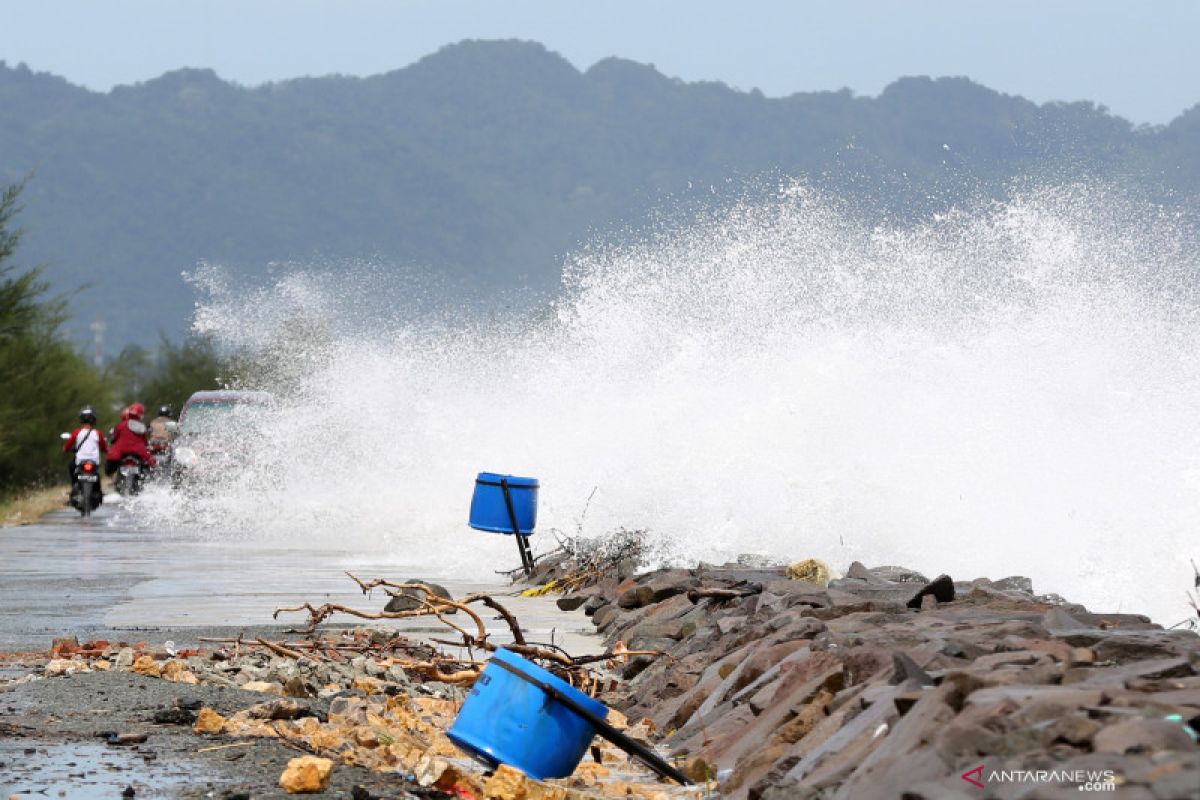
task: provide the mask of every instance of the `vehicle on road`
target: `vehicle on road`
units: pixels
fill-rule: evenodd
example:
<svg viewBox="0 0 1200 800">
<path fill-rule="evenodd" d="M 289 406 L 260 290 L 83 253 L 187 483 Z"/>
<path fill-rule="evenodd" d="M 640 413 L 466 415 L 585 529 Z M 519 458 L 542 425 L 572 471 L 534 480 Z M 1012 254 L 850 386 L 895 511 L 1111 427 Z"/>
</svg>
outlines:
<svg viewBox="0 0 1200 800">
<path fill-rule="evenodd" d="M 149 472 L 149 468 L 144 461 L 131 453 L 122 457 L 114 477 L 115 488 L 120 495 L 127 497 L 135 496 L 141 492 L 147 476 Z"/>
<path fill-rule="evenodd" d="M 245 465 L 250 443 L 261 435 L 261 426 L 274 403 L 274 398 L 269 392 L 220 390 L 195 392 L 185 403 L 179 415 L 177 435 L 172 448 L 171 482 L 177 488 L 196 488 L 211 484 Z"/>
<path fill-rule="evenodd" d="M 71 506 L 80 512 L 81 516 L 88 517 L 102 503 L 102 494 L 100 484 L 100 470 L 98 462 L 85 460 L 76 464 L 74 468 L 74 476 L 69 501 Z"/>
</svg>

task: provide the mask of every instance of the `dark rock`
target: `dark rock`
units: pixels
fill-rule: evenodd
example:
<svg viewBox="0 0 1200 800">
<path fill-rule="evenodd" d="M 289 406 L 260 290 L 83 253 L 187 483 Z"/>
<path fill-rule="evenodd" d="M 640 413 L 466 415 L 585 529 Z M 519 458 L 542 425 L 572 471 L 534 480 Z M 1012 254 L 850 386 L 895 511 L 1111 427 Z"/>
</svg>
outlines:
<svg viewBox="0 0 1200 800">
<path fill-rule="evenodd" d="M 892 685 L 908 682 L 921 687 L 930 687 L 934 685 L 934 680 L 906 653 L 898 651 L 893 653 L 893 676 L 891 680 Z"/>
<path fill-rule="evenodd" d="M 191 725 L 195 723 L 197 716 L 195 712 L 184 708 L 172 708 L 156 711 L 151 720 L 156 724 L 185 725 Z"/>
<path fill-rule="evenodd" d="M 1181 725 L 1161 719 L 1131 719 L 1107 726 L 1094 735 L 1092 741 L 1095 752 L 1109 752 L 1125 754 L 1131 751 L 1147 752 L 1152 753 L 1171 750 L 1182 751 L 1193 751 L 1197 747 Z"/>
<path fill-rule="evenodd" d="M 1024 576 L 1010 576 L 990 583 L 990 587 L 1002 591 L 1016 591 L 1031 595 L 1033 594 L 1033 588 L 1031 579 Z"/>
<path fill-rule="evenodd" d="M 949 603 L 955 599 L 955 588 L 953 580 L 947 575 L 943 574 L 925 586 L 906 603 L 908 608 L 921 609 L 923 599 L 928 596 L 932 596 L 937 603 Z"/>
<path fill-rule="evenodd" d="M 608 600 L 601 594 L 596 594 L 588 597 L 583 607 L 586 616 L 593 616 L 596 611 L 608 604 Z"/>
<path fill-rule="evenodd" d="M 665 570 L 655 575 L 646 584 L 653 592 L 652 602 L 659 603 L 669 598 L 686 593 L 688 589 L 700 586 L 700 582 L 689 570 Z"/>
<path fill-rule="evenodd" d="M 573 595 L 568 595 L 557 598 L 556 603 L 557 607 L 561 610 L 569 612 L 574 611 L 584 605 L 591 599 L 591 595 L 578 594 Z"/>
<path fill-rule="evenodd" d="M 426 599 L 426 593 L 419 589 L 401 589 L 401 594 L 391 597 L 386 605 L 384 610 L 388 612 L 398 612 L 418 609 L 423 607 L 422 601 Z M 403 582 L 411 584 L 422 584 L 429 587 L 437 596 L 452 600 L 452 596 L 446 588 L 438 584 L 432 583 L 419 578 L 411 578 Z M 451 609 L 442 613 L 456 613 L 457 609 Z"/>
<path fill-rule="evenodd" d="M 862 600 L 894 603 L 902 607 L 912 597 L 912 587 L 902 584 L 890 583 L 875 579 L 871 582 L 850 578 L 843 578 L 830 581 L 828 588 L 849 594 Z"/>
<path fill-rule="evenodd" d="M 1087 624 L 1073 616 L 1065 607 L 1054 607 L 1045 612 L 1042 618 L 1042 625 L 1049 631 L 1072 631 L 1088 629 L 1095 627 Z"/>
<path fill-rule="evenodd" d="M 925 576 L 918 572 L 903 567 L 893 566 L 882 566 L 869 569 L 871 575 L 889 582 L 898 583 L 912 583 L 925 584 L 929 582 Z"/>
<path fill-rule="evenodd" d="M 257 704 L 247 709 L 247 716 L 254 719 L 271 720 L 291 720 L 317 715 L 306 706 L 293 700 L 285 700 L 281 699 Z"/>
<path fill-rule="evenodd" d="M 650 587 L 646 585 L 634 585 L 621 593 L 617 599 L 617 605 L 624 609 L 634 609 L 643 607 L 649 605 L 654 602 L 654 590 Z"/>
<path fill-rule="evenodd" d="M 1102 692 L 1097 689 L 1086 689 L 1049 685 L 1000 685 L 979 689 L 968 694 L 966 703 L 978 705 L 989 705 L 1006 701 L 1021 703 L 1032 700 L 1060 703 L 1065 706 L 1085 706 L 1098 705 L 1102 698 Z"/>
<path fill-rule="evenodd" d="M 1065 742 L 1077 747 L 1085 747 L 1090 745 L 1094 736 L 1101 730 L 1102 724 L 1080 713 L 1073 713 L 1060 717 L 1046 731 L 1046 743 Z"/>
<path fill-rule="evenodd" d="M 628 681 L 632 680 L 642 673 L 643 671 L 654 663 L 656 657 L 641 655 L 633 657 L 623 668 L 621 675 L 624 680 Z"/>
<path fill-rule="evenodd" d="M 848 578 L 869 581 L 876 576 L 872 573 L 859 561 L 854 561 L 847 570 L 845 577 Z"/>
<path fill-rule="evenodd" d="M 670 646 L 683 637 L 683 633 L 686 623 L 677 620 L 658 623 L 652 622 L 638 624 L 631 629 L 627 633 L 632 641 L 647 639 L 667 640 L 671 642 Z"/>
<path fill-rule="evenodd" d="M 148 734 L 144 733 L 115 733 L 107 737 L 107 744 L 111 746 L 116 746 L 121 747 L 145 743 L 148 739 Z"/>
<path fill-rule="evenodd" d="M 1180 656 L 1200 650 L 1200 643 L 1195 634 L 1189 631 L 1148 631 L 1132 633 L 1113 631 L 1101 641 L 1091 646 L 1094 651 L 1097 660 L 1124 663 L 1141 660 Z"/>
<path fill-rule="evenodd" d="M 594 625 L 602 631 L 611 623 L 615 621 L 620 616 L 621 612 L 619 608 L 613 605 L 605 605 L 593 614 L 592 620 Z"/>
</svg>

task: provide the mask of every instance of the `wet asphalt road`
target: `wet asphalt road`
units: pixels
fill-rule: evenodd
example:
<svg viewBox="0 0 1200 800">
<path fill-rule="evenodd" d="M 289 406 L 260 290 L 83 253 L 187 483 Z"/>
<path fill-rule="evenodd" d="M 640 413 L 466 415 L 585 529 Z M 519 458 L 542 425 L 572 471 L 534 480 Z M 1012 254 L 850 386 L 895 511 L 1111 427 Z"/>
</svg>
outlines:
<svg viewBox="0 0 1200 800">
<path fill-rule="evenodd" d="M 189 534 L 145 529 L 116 505 L 107 503 L 87 521 L 68 508 L 53 512 L 34 525 L 0 529 L 0 652 L 45 650 L 57 636 L 74 635 L 80 640 L 146 641 L 156 645 L 171 639 L 182 647 L 202 635 L 233 635 L 302 626 L 306 614 L 280 616 L 281 627 L 270 618 L 274 608 L 302 603 L 338 602 L 366 610 L 381 610 L 387 598 L 380 593 L 366 599 L 344 573 L 402 581 L 421 573 L 400 562 L 333 549 L 290 548 L 278 542 L 206 541 Z M 552 598 L 523 598 L 512 596 L 502 601 L 518 618 L 530 641 L 552 641 L 575 653 L 599 652 L 602 647 L 582 613 L 567 614 L 557 609 Z M 446 576 L 422 575 L 426 579 L 444 584 L 455 597 L 474 591 L 513 593 L 512 586 L 460 582 Z M 448 633 L 435 619 L 425 617 L 382 623 L 413 635 Z M 489 619 L 489 631 L 497 644 L 512 640 L 502 622 Z M 348 624 L 364 624 L 346 616 L 337 619 Z"/>
<path fill-rule="evenodd" d="M 306 601 L 342 603 L 367 610 L 381 610 L 387 596 L 364 597 L 344 573 L 401 580 L 423 573 L 403 563 L 341 550 L 284 546 L 278 542 L 206 541 L 192 535 L 146 529 L 115 503 L 107 503 L 88 521 L 69 508 L 53 512 L 34 525 L 0 529 L 0 653 L 46 652 L 55 637 L 74 635 L 79 639 L 195 645 L 199 636 L 264 635 L 282 639 L 285 629 L 302 626 L 307 616 L 299 613 L 273 624 L 272 610 Z M 131 791 L 139 798 L 270 798 L 287 796 L 277 785 L 278 774 L 296 753 L 271 740 L 206 753 L 188 728 L 148 724 L 154 710 L 167 707 L 185 695 L 229 713 L 261 701 L 263 696 L 234 689 L 186 686 L 126 673 L 94 673 L 0 687 L 0 797 L 118 798 Z M 528 641 L 554 642 L 576 654 L 600 652 L 602 645 L 584 614 L 557 610 L 552 598 L 499 598 L 519 619 Z M 395 777 L 341 765 L 325 797 L 349 798 L 365 787 L 373 798 L 406 796 Z M 345 624 L 383 624 L 419 639 L 425 633 L 445 637 L 449 630 L 431 617 L 368 623 L 345 617 Z M 486 590 L 498 595 L 515 592 L 510 586 L 458 582 L 435 574 L 423 578 L 444 584 L 455 596 Z M 107 747 L 100 735 L 110 730 L 149 733 L 149 742 L 130 749 Z M 24 658 L 0 659 L 0 678 L 14 679 L 30 671 L 34 662 Z M 484 614 L 493 642 L 512 641 L 506 625 Z"/>
</svg>

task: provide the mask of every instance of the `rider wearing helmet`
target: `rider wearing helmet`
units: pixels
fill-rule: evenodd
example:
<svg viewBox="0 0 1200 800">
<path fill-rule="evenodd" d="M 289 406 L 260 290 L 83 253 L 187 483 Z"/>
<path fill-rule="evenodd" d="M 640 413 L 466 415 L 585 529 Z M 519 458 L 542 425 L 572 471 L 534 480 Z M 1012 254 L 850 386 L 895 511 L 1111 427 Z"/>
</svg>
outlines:
<svg viewBox="0 0 1200 800">
<path fill-rule="evenodd" d="M 164 451 L 169 447 L 174 436 L 173 409 L 168 405 L 162 405 L 159 410 L 159 415 L 148 424 L 148 442 L 151 452 L 158 453 Z"/>
<path fill-rule="evenodd" d="M 86 404 L 81 410 L 79 416 L 81 426 L 73 431 L 64 444 L 63 452 L 74 454 L 69 464 L 69 473 L 73 482 L 76 465 L 85 461 L 90 461 L 97 464 L 101 461 L 100 455 L 107 451 L 107 443 L 101 431 L 96 428 L 97 416 L 94 408 Z"/>
<path fill-rule="evenodd" d="M 147 448 L 146 435 L 146 427 L 143 421 L 145 409 L 141 403 L 134 403 L 126 409 L 128 417 L 119 423 L 114 429 L 112 446 L 108 449 L 108 459 L 105 465 L 105 472 L 109 475 L 114 474 L 123 458 L 131 455 L 136 457 L 146 466 L 154 466 L 156 461 Z"/>
</svg>

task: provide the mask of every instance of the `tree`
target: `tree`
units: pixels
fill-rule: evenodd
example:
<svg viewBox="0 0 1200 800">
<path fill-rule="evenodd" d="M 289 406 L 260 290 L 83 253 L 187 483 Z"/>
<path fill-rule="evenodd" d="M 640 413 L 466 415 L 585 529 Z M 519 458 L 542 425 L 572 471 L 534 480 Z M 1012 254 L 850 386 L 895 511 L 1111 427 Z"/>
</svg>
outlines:
<svg viewBox="0 0 1200 800">
<path fill-rule="evenodd" d="M 0 384 L 5 390 L 0 396 L 0 494 L 28 484 L 65 475 L 58 433 L 73 426 L 80 406 L 90 402 L 102 410 L 109 397 L 102 381 L 62 336 L 61 326 L 66 317 L 65 301 L 47 297 L 48 288 L 39 266 L 23 269 L 13 261 L 24 231 L 12 225 L 20 209 L 18 199 L 25 182 L 6 187 L 0 195 Z"/>
<path fill-rule="evenodd" d="M 162 405 L 170 405 L 177 414 L 191 393 L 200 390 L 221 388 L 224 384 L 222 377 L 227 372 L 227 366 L 211 340 L 203 337 L 193 337 L 176 346 L 163 335 L 160 346 L 157 369 L 150 373 L 139 393 L 152 415 Z"/>
</svg>

